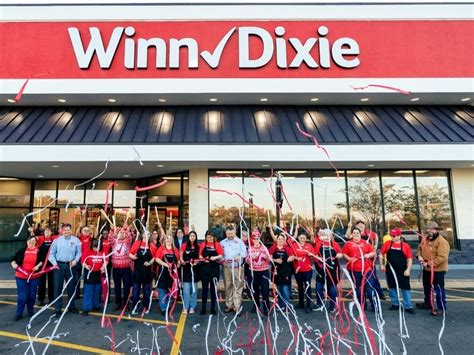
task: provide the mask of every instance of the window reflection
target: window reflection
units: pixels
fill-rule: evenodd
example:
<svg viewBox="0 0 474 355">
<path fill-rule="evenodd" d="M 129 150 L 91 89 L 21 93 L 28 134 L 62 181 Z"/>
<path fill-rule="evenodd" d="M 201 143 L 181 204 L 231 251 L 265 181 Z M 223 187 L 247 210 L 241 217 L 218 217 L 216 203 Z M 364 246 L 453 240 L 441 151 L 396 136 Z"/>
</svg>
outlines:
<svg viewBox="0 0 474 355">
<path fill-rule="evenodd" d="M 431 221 L 436 222 L 443 230 L 439 233 L 445 236 L 452 247 L 454 239 L 453 230 L 453 225 L 451 207 L 450 203 L 451 199 L 448 183 L 448 171 L 437 171 L 417 170 L 416 175 L 420 219 L 422 232 L 426 231 L 425 225 Z"/>
<path fill-rule="evenodd" d="M 364 221 L 367 228 L 377 233 L 379 237 L 383 235 L 382 203 L 380 190 L 379 171 L 360 171 L 350 170 L 346 172 L 348 177 L 348 188 L 350 212 L 354 225 L 358 219 Z"/>
<path fill-rule="evenodd" d="M 320 228 L 328 228 L 333 230 L 338 236 L 343 237 L 345 233 L 345 228 L 348 222 L 347 214 L 346 195 L 346 187 L 345 183 L 344 172 L 340 172 L 340 177 L 335 176 L 334 171 L 315 171 L 313 174 L 313 188 L 315 211 L 315 224 Z"/>
<path fill-rule="evenodd" d="M 63 204 L 65 205 L 69 203 L 76 204 L 84 204 L 84 185 L 78 186 L 74 191 L 74 186 L 81 184 L 84 181 L 65 180 L 61 180 L 63 181 L 59 181 L 58 192 L 58 204 Z"/>
<path fill-rule="evenodd" d="M 0 182 L 0 206 L 4 206 L 27 207 L 29 206 L 31 186 L 31 182 L 23 180 L 13 179 L 3 180 L 3 178 Z"/>
<path fill-rule="evenodd" d="M 22 221 L 24 215 L 28 214 L 30 210 L 23 208 L 0 208 L 0 240 L 18 240 L 14 236 L 18 231 Z M 22 238 L 26 237 L 28 233 L 27 232 L 28 225 L 24 226 L 24 227 L 20 236 Z"/>
<path fill-rule="evenodd" d="M 52 203 L 56 197 L 57 182 L 54 180 L 41 180 L 35 182 L 34 199 L 34 207 L 44 207 Z"/>
<path fill-rule="evenodd" d="M 121 207 L 135 207 L 137 203 L 136 193 L 135 188 L 136 184 L 135 181 L 118 180 L 116 186 L 114 186 L 113 201 L 114 206 Z"/>
<path fill-rule="evenodd" d="M 93 183 L 87 184 L 86 189 L 86 194 L 85 203 L 88 205 L 95 205 L 99 204 L 104 206 L 107 200 L 108 200 L 109 205 L 112 203 L 112 189 L 109 190 L 108 195 L 108 199 L 107 198 L 107 193 L 108 181 L 94 181 Z"/>
</svg>

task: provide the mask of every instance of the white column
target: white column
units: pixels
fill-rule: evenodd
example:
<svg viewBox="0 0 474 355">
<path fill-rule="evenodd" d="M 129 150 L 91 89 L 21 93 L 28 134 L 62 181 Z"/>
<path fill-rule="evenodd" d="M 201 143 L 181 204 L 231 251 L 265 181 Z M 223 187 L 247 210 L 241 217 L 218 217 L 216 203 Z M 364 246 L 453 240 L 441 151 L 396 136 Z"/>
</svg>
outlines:
<svg viewBox="0 0 474 355">
<path fill-rule="evenodd" d="M 458 239 L 463 240 L 467 239 L 472 240 L 474 239 L 474 181 L 474 169 L 465 169 L 462 168 L 458 169 L 452 169 L 452 178 L 453 200 L 457 226 L 457 233 Z"/>
<path fill-rule="evenodd" d="M 189 169 L 189 225 L 194 224 L 199 239 L 204 241 L 204 232 L 208 229 L 209 211 L 208 191 L 204 189 L 198 188 L 199 185 L 208 187 L 208 169 L 206 168 Z"/>
</svg>

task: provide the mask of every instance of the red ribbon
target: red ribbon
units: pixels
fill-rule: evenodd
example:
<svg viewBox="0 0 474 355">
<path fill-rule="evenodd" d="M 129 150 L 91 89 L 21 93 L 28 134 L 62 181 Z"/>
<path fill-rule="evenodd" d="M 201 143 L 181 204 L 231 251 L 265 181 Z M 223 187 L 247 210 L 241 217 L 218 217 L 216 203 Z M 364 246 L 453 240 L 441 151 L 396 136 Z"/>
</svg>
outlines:
<svg viewBox="0 0 474 355">
<path fill-rule="evenodd" d="M 14 99 L 16 103 L 20 101 L 25 89 L 31 78 L 42 76 L 45 76 L 50 74 L 49 70 L 48 72 L 44 73 L 40 73 L 38 74 L 32 75 L 28 78 L 26 80 L 21 87 Z"/>
<path fill-rule="evenodd" d="M 109 203 L 109 193 L 110 189 L 114 186 L 118 186 L 118 183 L 114 182 L 116 181 L 111 181 L 110 183 L 109 181 L 106 191 L 106 195 L 105 206 L 104 211 L 107 216 L 108 207 Z"/>
<path fill-rule="evenodd" d="M 370 84 L 365 86 L 359 87 L 355 87 L 351 86 L 352 89 L 355 90 L 364 90 L 370 87 L 382 88 L 385 89 L 398 92 L 405 95 L 409 95 L 412 93 L 409 91 L 398 88 L 384 85 L 376 84 Z"/>
<path fill-rule="evenodd" d="M 144 187 L 135 186 L 135 191 L 142 192 L 140 191 L 145 191 L 160 187 L 164 185 L 168 182 L 167 180 L 163 180 L 162 182 L 152 185 Z"/>
<path fill-rule="evenodd" d="M 235 195 L 238 197 L 247 204 L 252 207 L 254 207 L 258 209 L 260 211 L 265 211 L 265 209 L 254 204 L 248 200 L 246 199 L 240 194 L 236 192 L 232 192 L 227 190 L 221 189 L 213 189 L 203 186 L 199 185 L 198 188 L 204 189 L 208 191 L 215 192 L 222 192 L 227 194 L 231 196 L 234 195 Z"/>
</svg>

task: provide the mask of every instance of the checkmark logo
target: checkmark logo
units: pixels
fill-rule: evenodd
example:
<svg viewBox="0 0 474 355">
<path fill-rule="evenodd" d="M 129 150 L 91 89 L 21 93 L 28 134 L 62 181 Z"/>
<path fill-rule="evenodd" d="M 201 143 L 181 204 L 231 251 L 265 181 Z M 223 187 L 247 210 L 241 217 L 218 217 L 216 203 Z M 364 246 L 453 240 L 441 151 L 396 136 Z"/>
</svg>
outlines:
<svg viewBox="0 0 474 355">
<path fill-rule="evenodd" d="M 200 53 L 201 57 L 205 60 L 210 67 L 214 69 L 218 67 L 222 53 L 228 41 L 235 31 L 237 27 L 234 27 L 228 31 L 226 35 L 222 38 L 214 50 L 213 54 L 207 50 Z"/>
</svg>

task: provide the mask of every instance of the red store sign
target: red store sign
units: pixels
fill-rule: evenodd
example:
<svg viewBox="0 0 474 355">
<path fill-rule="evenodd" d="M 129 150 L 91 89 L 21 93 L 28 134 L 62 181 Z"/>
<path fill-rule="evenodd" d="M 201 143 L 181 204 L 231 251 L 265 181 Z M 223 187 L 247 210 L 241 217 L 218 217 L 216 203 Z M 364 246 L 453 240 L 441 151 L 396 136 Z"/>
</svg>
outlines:
<svg viewBox="0 0 474 355">
<path fill-rule="evenodd" d="M 10 79 L 31 77 L 40 73 L 48 73 L 44 78 L 224 78 L 396 78 L 474 78 L 474 66 L 472 61 L 474 21 L 206 21 L 168 22 L 28 22 L 0 23 L 1 50 L 0 55 L 0 78 Z"/>
</svg>

